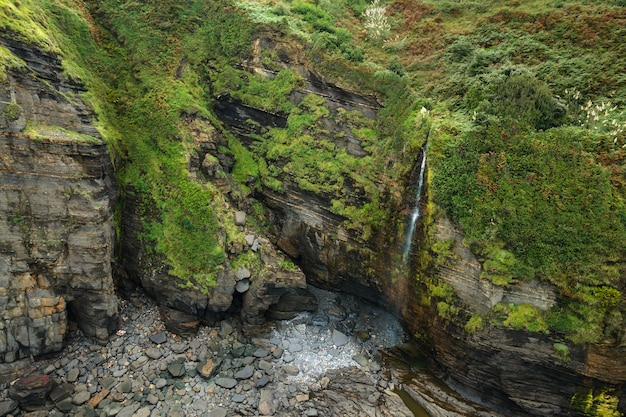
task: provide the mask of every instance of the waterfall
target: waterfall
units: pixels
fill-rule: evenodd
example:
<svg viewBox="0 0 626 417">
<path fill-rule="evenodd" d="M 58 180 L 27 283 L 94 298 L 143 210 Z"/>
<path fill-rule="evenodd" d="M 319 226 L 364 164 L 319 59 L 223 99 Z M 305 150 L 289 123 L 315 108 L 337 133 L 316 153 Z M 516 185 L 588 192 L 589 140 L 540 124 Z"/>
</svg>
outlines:
<svg viewBox="0 0 626 417">
<path fill-rule="evenodd" d="M 425 173 L 426 161 L 426 153 L 424 149 L 422 153 L 422 158 L 419 172 L 415 206 L 411 215 L 409 226 L 405 235 L 405 239 L 403 249 L 403 258 L 407 260 L 410 253 L 416 224 L 421 214 L 420 205 Z"/>
</svg>

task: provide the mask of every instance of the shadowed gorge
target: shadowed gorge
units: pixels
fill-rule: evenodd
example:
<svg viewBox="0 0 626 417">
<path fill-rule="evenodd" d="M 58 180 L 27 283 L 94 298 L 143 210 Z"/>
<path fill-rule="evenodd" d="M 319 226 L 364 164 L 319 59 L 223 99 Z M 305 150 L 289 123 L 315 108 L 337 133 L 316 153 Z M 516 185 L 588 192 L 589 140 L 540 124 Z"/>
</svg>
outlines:
<svg viewBox="0 0 626 417">
<path fill-rule="evenodd" d="M 542 1 L 319 0 L 230 1 L 0 0 L 0 333 L 0 411 L 5 415 L 45 409 L 56 415 L 298 415 L 412 415 L 402 400 L 435 416 L 621 416 L 626 408 L 626 303 L 626 80 L 626 11 L 624 1 Z M 336 359 L 342 364 L 307 379 L 303 351 Z M 389 335 L 379 327 L 381 306 L 402 324 Z"/>
</svg>

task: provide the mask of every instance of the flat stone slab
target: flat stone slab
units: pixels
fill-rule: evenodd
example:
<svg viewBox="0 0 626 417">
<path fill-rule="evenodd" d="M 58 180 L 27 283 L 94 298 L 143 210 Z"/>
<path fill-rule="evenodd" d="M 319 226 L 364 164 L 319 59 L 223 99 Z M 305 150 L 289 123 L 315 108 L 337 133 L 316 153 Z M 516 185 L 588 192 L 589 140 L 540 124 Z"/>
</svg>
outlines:
<svg viewBox="0 0 626 417">
<path fill-rule="evenodd" d="M 215 381 L 216 385 L 217 385 L 223 388 L 229 389 L 234 388 L 237 384 L 237 380 L 232 378 L 216 378 Z"/>
<path fill-rule="evenodd" d="M 153 343 L 158 344 L 162 344 L 166 342 L 167 340 L 167 336 L 165 332 L 161 332 L 154 335 L 148 337 Z"/>
<path fill-rule="evenodd" d="M 347 344 L 349 340 L 347 336 L 341 332 L 336 330 L 333 330 L 332 337 L 333 344 L 338 347 L 343 346 Z"/>
</svg>

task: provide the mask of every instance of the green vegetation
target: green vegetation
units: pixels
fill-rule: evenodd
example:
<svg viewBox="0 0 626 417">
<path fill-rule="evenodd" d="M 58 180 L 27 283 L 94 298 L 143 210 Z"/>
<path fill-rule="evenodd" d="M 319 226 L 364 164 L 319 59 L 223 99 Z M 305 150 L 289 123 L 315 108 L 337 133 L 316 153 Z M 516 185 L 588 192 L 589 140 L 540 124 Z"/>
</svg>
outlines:
<svg viewBox="0 0 626 417">
<path fill-rule="evenodd" d="M 0 29 L 47 50 L 60 52 L 67 75 L 84 81 L 89 91 L 85 96 L 99 116 L 99 129 L 116 156 L 118 177 L 125 193 L 137 193 L 143 215 L 144 243 L 169 264 L 174 274 L 205 290 L 226 257 L 228 243 L 242 243 L 242 234 L 221 219 L 228 217 L 225 198 L 215 187 L 190 179 L 186 168 L 194 142 L 186 121 L 198 117 L 221 129 L 212 109 L 212 99 L 222 94 L 286 119 L 286 127 L 258 127 L 245 145 L 225 131 L 228 148 L 218 151 L 236 160 L 230 176 L 242 185 L 234 194 L 270 189 L 280 193 L 293 184 L 327 202 L 334 213 L 345 218 L 345 225 L 365 241 L 390 228 L 401 233 L 399 208 L 403 206 L 407 182 L 422 147 L 428 142 L 427 226 L 444 214 L 463 229 L 466 243 L 481 261 L 484 278 L 505 288 L 530 279 L 554 285 L 560 299 L 547 313 L 526 305 L 497 305 L 489 315 L 469 317 L 465 327 L 469 334 L 488 324 L 551 334 L 572 342 L 624 341 L 624 277 L 626 273 L 626 113 L 626 61 L 626 16 L 620 1 L 565 0 L 559 2 L 399 0 L 372 3 L 366 0 L 237 2 L 96 0 L 85 5 L 69 0 L 0 0 Z M 282 55 L 288 52 L 297 64 L 306 63 L 340 86 L 374 95 L 382 105 L 375 119 L 330 103 L 326 98 L 304 92 L 301 67 L 285 68 Z M 458 317 L 461 311 L 452 288 L 424 277 L 428 303 L 433 297 L 441 317 Z M 421 277 L 454 259 L 454 241 L 430 243 L 419 260 Z M 0 48 L 0 81 L 6 81 L 7 70 L 23 67 L 24 63 L 5 48 Z M 273 50 L 253 41 L 259 33 L 281 38 L 285 50 Z M 35 127 L 32 132 L 76 140 L 92 140 L 50 127 Z M 5 104 L 4 117 L 16 118 L 19 108 Z M 235 265 L 251 265 L 259 260 L 244 258 L 230 261 Z M 241 62 L 254 62 L 260 71 L 242 70 Z"/>
<path fill-rule="evenodd" d="M 606 388 L 595 392 L 593 389 L 584 390 L 576 394 L 572 397 L 571 404 L 572 409 L 580 412 L 589 417 L 620 417 L 624 415 L 617 410 L 619 398 L 613 394 L 612 390 Z"/>
<path fill-rule="evenodd" d="M 16 103 L 9 103 L 4 106 L 3 113 L 2 111 L 3 116 L 10 120 L 14 120 L 18 119 L 20 115 L 22 110 L 20 106 Z"/>
</svg>

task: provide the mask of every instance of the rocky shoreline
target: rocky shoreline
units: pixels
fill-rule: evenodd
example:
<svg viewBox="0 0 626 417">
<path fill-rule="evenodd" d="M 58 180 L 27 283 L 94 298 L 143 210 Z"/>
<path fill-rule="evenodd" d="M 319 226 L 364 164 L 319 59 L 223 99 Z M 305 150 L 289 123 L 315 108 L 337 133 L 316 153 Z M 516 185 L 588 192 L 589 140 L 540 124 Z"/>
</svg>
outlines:
<svg viewBox="0 0 626 417">
<path fill-rule="evenodd" d="M 121 327 L 106 345 L 94 344 L 77 329 L 71 329 L 67 344 L 59 355 L 34 362 L 29 374 L 0 387 L 0 416 L 118 416 L 122 417 L 245 416 L 329 416 L 352 415 L 385 416 L 413 416 L 394 390 L 399 383 L 377 361 L 379 351 L 399 343 L 404 335 L 396 319 L 375 307 L 359 305 L 347 298 L 326 300 L 315 314 L 304 313 L 289 321 L 276 322 L 271 333 L 251 338 L 244 336 L 234 320 L 224 320 L 214 326 L 203 326 L 196 336 L 184 339 L 166 331 L 157 309 L 144 293 L 136 293 L 120 305 Z"/>
</svg>

